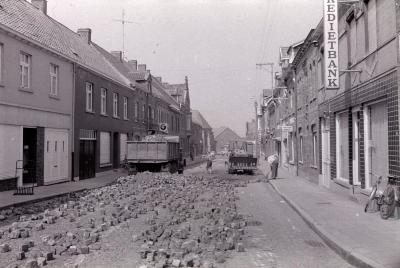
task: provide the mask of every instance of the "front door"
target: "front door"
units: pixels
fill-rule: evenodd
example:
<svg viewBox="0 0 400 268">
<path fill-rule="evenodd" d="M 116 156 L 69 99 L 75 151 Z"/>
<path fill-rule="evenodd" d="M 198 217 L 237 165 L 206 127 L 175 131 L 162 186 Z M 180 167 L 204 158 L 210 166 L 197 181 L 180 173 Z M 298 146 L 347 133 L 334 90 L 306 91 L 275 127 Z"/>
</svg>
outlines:
<svg viewBox="0 0 400 268">
<path fill-rule="evenodd" d="M 96 141 L 94 140 L 80 140 L 79 164 L 79 175 L 80 179 L 86 179 L 95 177 L 95 157 Z"/>
<path fill-rule="evenodd" d="M 23 131 L 23 169 L 22 178 L 23 184 L 31 184 L 37 182 L 36 173 L 37 151 L 37 128 L 24 128 Z"/>
<path fill-rule="evenodd" d="M 386 102 L 382 102 L 368 106 L 368 148 L 369 175 L 367 182 L 367 188 L 371 188 L 374 184 L 379 176 L 383 176 L 384 179 L 386 179 L 388 174 L 388 136 L 387 109 Z"/>
<path fill-rule="evenodd" d="M 329 188 L 330 180 L 330 136 L 329 123 L 328 119 L 323 118 L 325 119 L 322 119 L 322 128 L 321 126 L 322 134 L 322 182 L 323 186 Z"/>
<path fill-rule="evenodd" d="M 68 164 L 69 160 L 68 147 L 68 130 L 45 129 L 45 146 L 44 161 L 45 159 L 44 168 L 44 180 L 45 184 L 47 184 L 61 180 L 68 179 Z"/>
</svg>

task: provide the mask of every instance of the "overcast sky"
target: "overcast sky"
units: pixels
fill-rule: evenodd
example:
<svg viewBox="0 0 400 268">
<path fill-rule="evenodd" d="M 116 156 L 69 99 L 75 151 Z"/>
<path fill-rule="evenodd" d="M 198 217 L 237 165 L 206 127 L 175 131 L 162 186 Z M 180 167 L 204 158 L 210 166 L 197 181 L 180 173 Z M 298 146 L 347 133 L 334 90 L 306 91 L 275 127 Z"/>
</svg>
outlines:
<svg viewBox="0 0 400 268">
<path fill-rule="evenodd" d="M 275 70 L 279 69 L 277 63 L 279 47 L 286 46 L 304 39 L 311 28 L 316 27 L 322 16 L 322 1 L 316 0 L 48 0 L 48 14 L 75 31 L 79 28 L 91 28 L 93 41 L 108 50 L 122 50 L 122 25 L 112 19 L 121 19 L 123 8 L 126 14 L 125 19 L 139 24 L 126 24 L 125 54 L 128 59 L 136 59 L 140 63 L 145 63 L 153 75 L 162 77 L 165 82 L 174 83 L 183 83 L 185 74 L 189 77 L 190 93 L 192 108 L 199 110 L 213 127 L 229 126 L 240 135 L 245 135 L 245 122 L 255 117 L 254 104 L 250 97 L 259 96 L 263 88 L 270 88 L 269 69 L 257 70 L 256 63 L 275 62 Z"/>
</svg>

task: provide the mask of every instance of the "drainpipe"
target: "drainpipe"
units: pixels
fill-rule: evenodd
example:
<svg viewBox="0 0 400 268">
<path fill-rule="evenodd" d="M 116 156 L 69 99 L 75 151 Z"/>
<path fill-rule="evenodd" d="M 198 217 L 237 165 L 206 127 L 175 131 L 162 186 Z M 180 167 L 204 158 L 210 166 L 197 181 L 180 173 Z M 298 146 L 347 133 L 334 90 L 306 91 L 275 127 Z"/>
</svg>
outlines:
<svg viewBox="0 0 400 268">
<path fill-rule="evenodd" d="M 300 175 L 299 174 L 299 162 L 298 155 L 299 157 L 298 148 L 298 143 L 299 139 L 298 134 L 298 95 L 296 83 L 296 69 L 294 66 L 292 71 L 293 75 L 293 88 L 295 96 L 295 125 L 296 131 L 295 129 L 296 137 L 296 176 Z"/>
<path fill-rule="evenodd" d="M 74 181 L 74 171 L 75 173 L 74 167 L 75 157 L 74 153 L 75 145 L 75 136 L 74 138 L 75 132 L 75 128 L 74 130 L 75 124 L 75 110 L 76 82 L 76 63 L 72 63 L 73 80 L 72 91 L 72 113 L 71 117 L 72 121 L 71 126 L 71 146 L 70 144 L 71 152 L 71 162 L 70 160 L 71 166 L 71 170 L 70 168 L 71 174 L 71 181 Z"/>
</svg>

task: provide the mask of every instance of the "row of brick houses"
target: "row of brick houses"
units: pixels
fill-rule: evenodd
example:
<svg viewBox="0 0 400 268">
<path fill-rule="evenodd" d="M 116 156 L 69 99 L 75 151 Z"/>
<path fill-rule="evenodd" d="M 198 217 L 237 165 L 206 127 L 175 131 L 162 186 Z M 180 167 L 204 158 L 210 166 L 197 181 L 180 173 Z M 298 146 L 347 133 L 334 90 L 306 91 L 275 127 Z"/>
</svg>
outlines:
<svg viewBox="0 0 400 268">
<path fill-rule="evenodd" d="M 126 61 L 120 51 L 108 52 L 92 41 L 92 31 L 88 29 L 80 29 L 74 32 L 47 15 L 47 0 L 34 0 L 30 3 L 24 0 L 0 0 L 0 190 L 7 190 L 28 184 L 46 185 L 65 181 L 95 177 L 99 173 L 119 168 L 125 158 L 126 150 L 124 145 L 126 140 L 139 140 L 150 133 L 166 133 L 158 127 L 164 122 L 169 135 L 179 135 L 185 158 L 189 158 L 190 138 L 192 134 L 192 127 L 188 78 L 184 83 L 176 85 L 162 82 L 162 78 L 153 76 L 144 64 L 139 64 L 134 60 Z"/>
<path fill-rule="evenodd" d="M 368 193 L 379 176 L 393 182 L 400 181 L 399 131 L 399 70 L 400 56 L 399 47 L 400 19 L 399 0 L 364 0 L 352 5 L 339 3 L 339 56 L 340 70 L 347 70 L 340 73 L 340 88 L 336 90 L 327 90 L 324 86 L 324 36 L 322 20 L 302 41 L 280 49 L 279 61 L 282 71 L 276 75 L 276 87 L 271 94 L 264 96 L 263 131 L 267 150 L 264 154 L 278 153 L 283 167 L 287 168 L 291 173 L 306 177 L 311 181 L 330 188 L 348 188 L 352 194 Z"/>
</svg>

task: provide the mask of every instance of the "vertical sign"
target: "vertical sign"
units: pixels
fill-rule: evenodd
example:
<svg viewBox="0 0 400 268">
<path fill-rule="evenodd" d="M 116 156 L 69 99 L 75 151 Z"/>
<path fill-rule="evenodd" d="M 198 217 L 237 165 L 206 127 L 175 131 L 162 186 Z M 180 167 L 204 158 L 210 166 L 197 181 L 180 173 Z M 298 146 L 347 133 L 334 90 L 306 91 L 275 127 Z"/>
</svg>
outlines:
<svg viewBox="0 0 400 268">
<path fill-rule="evenodd" d="M 324 40 L 325 48 L 324 46 L 325 69 L 325 89 L 339 89 L 339 71 L 338 48 L 338 0 L 324 0 Z"/>
</svg>

